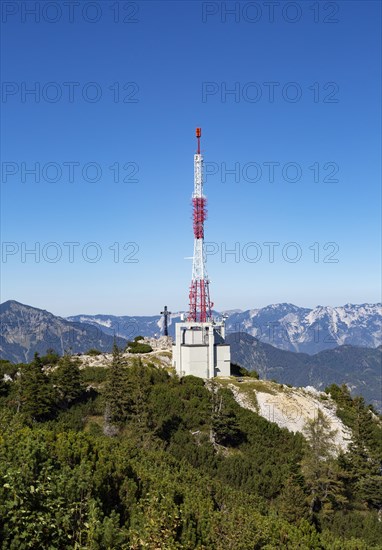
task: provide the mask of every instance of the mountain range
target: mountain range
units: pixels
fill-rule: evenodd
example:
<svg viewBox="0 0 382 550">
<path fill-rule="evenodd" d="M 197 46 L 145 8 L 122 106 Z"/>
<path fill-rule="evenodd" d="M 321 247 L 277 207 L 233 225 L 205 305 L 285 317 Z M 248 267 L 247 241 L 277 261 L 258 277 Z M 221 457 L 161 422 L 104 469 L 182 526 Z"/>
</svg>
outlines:
<svg viewBox="0 0 382 550">
<path fill-rule="evenodd" d="M 381 304 L 348 305 L 338 308 L 318 308 L 308 310 L 288 304 L 280 304 L 259 310 L 233 311 L 227 320 L 227 340 L 231 347 L 231 360 L 249 370 L 257 370 L 263 379 L 274 379 L 281 383 L 287 383 L 297 386 L 312 386 L 319 390 L 332 383 L 346 383 L 354 394 L 362 394 L 368 403 L 372 403 L 378 410 L 382 410 L 381 385 L 381 335 L 378 331 L 381 318 Z M 140 334 L 144 336 L 160 336 L 164 320 L 159 316 L 148 316 L 144 317 L 100 315 L 83 315 L 66 318 L 58 317 L 49 312 L 14 301 L 7 301 L 0 305 L 0 357 L 16 363 L 32 361 L 35 351 L 44 355 L 49 347 L 61 354 L 68 350 L 74 353 L 84 353 L 93 347 L 105 352 L 111 352 L 115 333 L 119 347 L 124 347 L 127 341 Z M 279 330 L 274 330 L 271 339 L 265 330 L 260 330 L 260 337 L 255 337 L 251 332 L 257 334 L 260 326 L 284 329 L 284 338 Z M 174 333 L 174 324 L 181 318 L 179 314 L 170 316 L 170 334 Z M 299 342 L 289 343 L 287 334 L 305 335 Z M 325 334 L 325 329 L 331 336 L 332 340 L 309 337 L 313 334 Z M 304 326 L 311 328 L 304 334 Z"/>
<path fill-rule="evenodd" d="M 111 351 L 113 343 L 113 336 L 106 334 L 93 325 L 84 323 L 75 323 L 54 315 L 50 312 L 19 303 L 13 300 L 5 302 L 0 305 L 0 354 L 2 359 L 7 359 L 14 363 L 29 362 L 33 359 L 34 353 L 37 352 L 43 355 L 50 348 L 63 355 L 66 350 L 74 353 L 85 352 L 91 348 L 96 348 L 102 351 Z M 127 343 L 123 338 L 116 338 L 121 346 Z"/>
<path fill-rule="evenodd" d="M 227 333 L 248 333 L 263 342 L 284 350 L 314 354 L 326 349 L 330 349 L 343 345 L 348 345 L 375 348 L 382 344 L 382 304 L 348 304 L 338 307 L 318 306 L 313 309 L 304 308 L 286 303 L 280 303 L 262 308 L 243 311 L 235 310 L 224 312 L 227 317 Z M 153 337 L 163 333 L 163 316 L 134 316 L 92 315 L 83 315 L 68 316 L 68 321 L 91 324 L 98 327 L 107 334 L 120 336 L 129 339 L 140 334 Z M 179 322 L 181 313 L 171 314 L 169 321 L 169 335 L 174 336 L 176 322 Z M 216 316 L 223 315 L 216 312 Z"/>
</svg>

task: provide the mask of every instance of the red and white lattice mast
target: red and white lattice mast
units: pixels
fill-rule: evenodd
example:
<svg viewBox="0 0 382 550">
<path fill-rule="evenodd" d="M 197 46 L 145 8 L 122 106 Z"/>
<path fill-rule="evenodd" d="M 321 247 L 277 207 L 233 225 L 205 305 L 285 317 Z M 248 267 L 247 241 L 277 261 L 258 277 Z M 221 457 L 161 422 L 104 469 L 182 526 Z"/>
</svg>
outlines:
<svg viewBox="0 0 382 550">
<path fill-rule="evenodd" d="M 189 312 L 186 322 L 181 317 L 181 322 L 175 324 L 175 341 L 173 345 L 172 364 L 179 377 L 191 375 L 206 379 L 212 378 L 216 376 L 230 376 L 230 345 L 225 343 L 225 317 L 220 320 L 212 318 L 212 304 L 209 294 L 209 282 L 206 269 L 206 261 L 204 245 L 204 223 L 206 219 L 206 198 L 203 193 L 203 159 L 200 149 L 201 128 L 196 128 L 197 151 L 194 157 L 194 191 L 192 197 L 193 213 L 194 246 L 192 278 L 189 296 Z"/>
<path fill-rule="evenodd" d="M 203 157 L 200 151 L 201 128 L 196 128 L 197 146 L 197 151 L 194 157 L 194 190 L 192 198 L 193 208 L 194 253 L 193 256 L 193 263 L 192 278 L 189 295 L 189 308 L 188 321 L 195 322 L 208 322 L 212 320 L 211 311 L 213 304 L 210 300 L 209 291 L 209 282 L 206 270 L 206 265 L 204 247 L 204 223 L 207 214 L 206 205 L 206 198 L 203 194 Z"/>
</svg>

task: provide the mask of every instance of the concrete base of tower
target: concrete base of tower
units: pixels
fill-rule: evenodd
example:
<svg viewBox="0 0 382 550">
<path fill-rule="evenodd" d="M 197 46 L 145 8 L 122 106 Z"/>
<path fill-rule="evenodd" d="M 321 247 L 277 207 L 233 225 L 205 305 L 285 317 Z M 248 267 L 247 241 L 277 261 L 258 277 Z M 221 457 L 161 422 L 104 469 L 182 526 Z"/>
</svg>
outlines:
<svg viewBox="0 0 382 550">
<path fill-rule="evenodd" d="M 220 322 L 208 322 L 204 323 L 188 322 L 176 323 L 175 336 L 175 342 L 173 345 L 173 356 L 172 363 L 180 377 L 188 375 L 192 375 L 207 379 L 217 376 L 230 376 L 230 346 L 225 343 L 225 326 L 224 321 Z"/>
</svg>

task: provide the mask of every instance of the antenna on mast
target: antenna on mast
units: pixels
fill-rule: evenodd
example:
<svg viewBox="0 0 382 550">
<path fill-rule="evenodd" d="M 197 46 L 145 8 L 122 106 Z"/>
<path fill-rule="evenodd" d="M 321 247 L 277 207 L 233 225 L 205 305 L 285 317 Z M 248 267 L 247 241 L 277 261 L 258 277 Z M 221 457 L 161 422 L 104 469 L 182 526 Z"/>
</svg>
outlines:
<svg viewBox="0 0 382 550">
<path fill-rule="evenodd" d="M 200 144 L 201 132 L 201 128 L 199 127 L 197 128 L 196 128 L 197 146 L 197 154 L 200 155 Z"/>
<path fill-rule="evenodd" d="M 204 247 L 204 222 L 207 216 L 206 202 L 206 198 L 203 193 L 203 158 L 200 152 L 201 127 L 196 128 L 197 148 L 197 152 L 194 156 L 194 191 L 192 196 L 193 208 L 194 253 L 193 258 L 193 266 L 192 279 L 189 294 L 189 308 L 188 321 L 207 323 L 211 318 L 211 311 L 212 305 L 209 294 L 209 281 L 206 271 Z"/>
</svg>

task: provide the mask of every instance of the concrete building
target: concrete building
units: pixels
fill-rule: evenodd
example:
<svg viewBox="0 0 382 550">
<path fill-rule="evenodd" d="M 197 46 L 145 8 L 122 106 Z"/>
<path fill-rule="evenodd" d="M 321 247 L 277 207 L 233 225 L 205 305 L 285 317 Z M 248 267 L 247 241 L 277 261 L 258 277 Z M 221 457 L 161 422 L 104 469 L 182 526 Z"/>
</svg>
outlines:
<svg viewBox="0 0 382 550">
<path fill-rule="evenodd" d="M 172 363 L 180 377 L 188 375 L 192 375 L 208 379 L 217 376 L 230 376 L 230 346 L 225 343 L 225 323 L 224 320 L 220 322 L 184 322 L 176 324 L 175 342 L 173 345 L 173 356 Z"/>
</svg>

